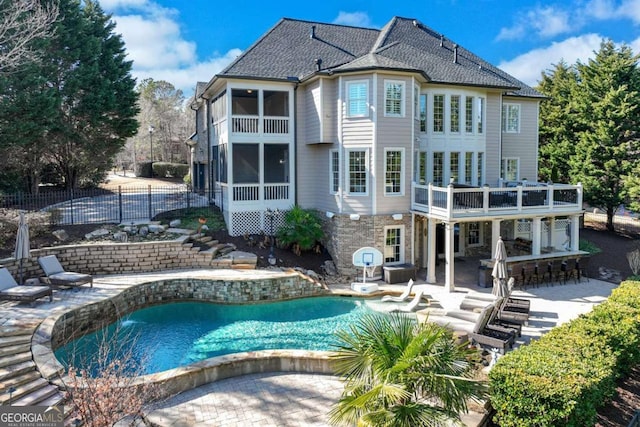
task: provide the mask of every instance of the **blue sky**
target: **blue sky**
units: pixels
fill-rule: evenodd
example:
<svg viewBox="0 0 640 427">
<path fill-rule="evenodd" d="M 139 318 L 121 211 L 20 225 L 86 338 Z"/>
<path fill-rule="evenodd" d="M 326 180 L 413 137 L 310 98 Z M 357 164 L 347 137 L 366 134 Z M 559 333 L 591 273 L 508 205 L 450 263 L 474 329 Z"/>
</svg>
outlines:
<svg viewBox="0 0 640 427">
<path fill-rule="evenodd" d="M 139 80 L 150 77 L 156 80 L 166 80 L 190 96 L 197 81 L 208 81 L 283 17 L 374 28 L 380 28 L 395 15 L 418 20 L 530 85 L 535 86 L 542 72 L 562 60 L 572 64 L 579 60 L 585 63 L 604 37 L 631 46 L 636 53 L 640 52 L 640 0 L 575 0 L 553 1 L 502 0 L 438 0 L 352 1 L 325 0 L 321 2 L 305 2 L 285 0 L 255 1 L 159 0 L 99 0 L 104 10 L 113 16 L 117 32 L 123 36 L 133 67 L 133 74 Z"/>
</svg>

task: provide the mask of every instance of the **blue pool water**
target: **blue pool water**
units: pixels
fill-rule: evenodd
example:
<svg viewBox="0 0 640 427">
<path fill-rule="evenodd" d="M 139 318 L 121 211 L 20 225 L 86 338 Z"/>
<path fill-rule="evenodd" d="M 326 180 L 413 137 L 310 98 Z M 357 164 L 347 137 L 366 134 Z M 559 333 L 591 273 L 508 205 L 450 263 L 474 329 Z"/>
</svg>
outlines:
<svg viewBox="0 0 640 427">
<path fill-rule="evenodd" d="M 100 331 L 82 337 L 56 350 L 55 355 L 63 364 L 92 369 L 92 364 L 101 342 L 109 343 L 110 355 L 128 351 L 142 366 L 136 369 L 138 374 L 158 372 L 190 364 L 211 357 L 239 352 L 272 349 L 332 350 L 337 329 L 346 329 L 365 313 L 373 312 L 361 299 L 344 297 L 315 297 L 288 301 L 246 305 L 227 305 L 193 302 L 173 303 L 141 309 Z"/>
</svg>

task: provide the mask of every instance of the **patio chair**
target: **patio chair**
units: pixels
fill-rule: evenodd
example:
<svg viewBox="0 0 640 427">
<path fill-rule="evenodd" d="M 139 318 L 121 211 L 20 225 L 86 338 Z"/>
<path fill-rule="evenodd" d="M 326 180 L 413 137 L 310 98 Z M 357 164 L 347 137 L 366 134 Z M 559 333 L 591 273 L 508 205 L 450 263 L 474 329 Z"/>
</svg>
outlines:
<svg viewBox="0 0 640 427">
<path fill-rule="evenodd" d="M 406 301 L 409 297 L 411 292 L 414 285 L 414 283 L 413 279 L 409 279 L 409 280 L 406 287 L 404 291 L 400 296 L 396 296 L 386 295 L 381 298 L 382 303 L 383 302 L 402 302 Z"/>
<path fill-rule="evenodd" d="M 496 306 L 492 305 L 483 309 L 472 331 L 469 335 L 470 342 L 492 348 L 496 348 L 503 354 L 512 347 L 515 340 L 516 332 L 508 328 L 503 328 L 498 325 L 490 325 L 491 322 L 494 317 Z"/>
<path fill-rule="evenodd" d="M 471 342 L 492 348 L 498 348 L 502 354 L 513 345 L 516 335 L 516 330 L 511 328 L 506 328 L 496 324 L 492 323 L 496 315 L 496 312 L 499 306 L 494 303 L 487 305 L 480 313 L 466 312 L 462 310 L 456 311 L 448 311 L 445 315 L 429 314 L 426 320 L 446 327 L 455 331 L 462 331 L 467 333 Z"/>
<path fill-rule="evenodd" d="M 40 257 L 38 261 L 47 278 L 47 279 L 52 286 L 64 286 L 77 287 L 89 283 L 91 288 L 93 285 L 93 277 L 90 275 L 81 273 L 65 271 L 55 255 L 47 255 L 49 256 Z"/>
<path fill-rule="evenodd" d="M 391 311 L 393 311 L 412 312 L 417 310 L 418 309 L 419 305 L 423 298 L 424 290 L 421 289 L 416 292 L 414 298 L 407 304 L 403 306 L 401 306 Z"/>
<path fill-rule="evenodd" d="M 520 323 L 526 325 L 528 324 L 529 313 L 530 311 L 530 306 L 522 305 L 509 305 L 507 300 L 505 299 L 497 312 L 496 318 L 501 320 Z"/>
<path fill-rule="evenodd" d="M 576 268 L 578 280 L 579 282 L 582 281 L 583 276 L 587 280 L 585 281 L 589 281 L 589 278 L 587 274 L 587 270 L 589 265 L 590 257 L 586 256 L 588 257 L 583 257 L 577 258 L 576 263 Z"/>
<path fill-rule="evenodd" d="M 49 296 L 49 301 L 52 302 L 52 290 L 50 286 L 43 286 L 19 285 L 15 280 L 7 268 L 0 268 L 0 300 L 7 300 L 33 303 L 37 300 L 45 296 Z"/>
<path fill-rule="evenodd" d="M 499 297 L 492 294 L 488 294 L 479 292 L 471 291 L 465 296 L 461 302 L 460 307 L 461 310 L 480 310 L 489 304 L 497 301 Z M 513 305 L 526 307 L 527 309 L 530 308 L 530 300 L 522 298 L 511 297 L 514 286 L 515 280 L 512 276 L 507 283 L 508 294 L 506 296 L 507 302 L 505 303 L 509 306 Z"/>
</svg>

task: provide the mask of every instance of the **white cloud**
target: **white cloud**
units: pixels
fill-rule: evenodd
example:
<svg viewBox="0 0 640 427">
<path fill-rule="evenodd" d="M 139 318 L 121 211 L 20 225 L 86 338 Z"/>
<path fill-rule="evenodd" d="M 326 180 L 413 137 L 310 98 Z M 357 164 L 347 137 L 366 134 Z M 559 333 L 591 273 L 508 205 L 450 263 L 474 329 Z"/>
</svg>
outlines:
<svg viewBox="0 0 640 427">
<path fill-rule="evenodd" d="M 233 49 L 223 55 L 214 57 L 202 62 L 196 62 L 184 67 L 173 67 L 157 68 L 145 70 L 143 69 L 133 70 L 132 75 L 136 77 L 138 82 L 146 78 L 152 78 L 155 80 L 163 80 L 171 83 L 177 88 L 182 90 L 187 98 L 192 95 L 195 88 L 196 83 L 200 81 L 207 82 L 216 74 L 226 67 L 226 66 L 243 52 L 239 49 Z"/>
<path fill-rule="evenodd" d="M 99 0 L 100 6 L 105 10 L 115 11 L 117 9 L 124 9 L 133 8 L 140 9 L 148 4 L 148 0 Z"/>
<path fill-rule="evenodd" d="M 538 8 L 533 10 L 528 13 L 528 20 L 536 31 L 543 37 L 550 37 L 570 31 L 571 27 L 569 23 L 569 14 L 565 11 L 559 10 L 552 7 L 546 7 L 544 8 Z"/>
<path fill-rule="evenodd" d="M 572 30 L 571 19 L 576 26 L 579 20 L 574 17 L 570 19 L 570 15 L 567 11 L 552 6 L 538 7 L 531 9 L 516 17 L 516 22 L 513 26 L 501 28 L 496 40 L 509 40 L 520 39 L 533 32 L 542 37 L 548 38 L 571 31 Z"/>
<path fill-rule="evenodd" d="M 107 13 L 113 13 L 113 20 L 116 24 L 115 32 L 120 33 L 124 41 L 128 59 L 133 61 L 132 74 L 139 82 L 143 79 L 165 80 L 184 92 L 187 97 L 191 96 L 197 81 L 208 81 L 225 67 L 242 52 L 238 49 L 232 49 L 222 54 L 216 54 L 205 60 L 198 59 L 196 43 L 185 39 L 182 33 L 178 10 L 163 7 L 150 0 L 101 0 L 100 3 Z"/>
<path fill-rule="evenodd" d="M 594 51 L 598 50 L 603 37 L 597 34 L 587 34 L 576 37 L 572 37 L 560 42 L 555 42 L 545 48 L 534 49 L 509 61 L 500 63 L 498 67 L 527 84 L 534 87 L 540 79 L 542 72 L 551 69 L 562 60 L 568 64 L 574 64 L 579 60 L 585 62 L 594 56 Z"/>
<path fill-rule="evenodd" d="M 369 28 L 372 27 L 371 19 L 366 12 L 348 12 L 340 11 L 337 18 L 332 22 L 335 24 L 354 26 L 361 27 L 365 27 Z"/>
</svg>

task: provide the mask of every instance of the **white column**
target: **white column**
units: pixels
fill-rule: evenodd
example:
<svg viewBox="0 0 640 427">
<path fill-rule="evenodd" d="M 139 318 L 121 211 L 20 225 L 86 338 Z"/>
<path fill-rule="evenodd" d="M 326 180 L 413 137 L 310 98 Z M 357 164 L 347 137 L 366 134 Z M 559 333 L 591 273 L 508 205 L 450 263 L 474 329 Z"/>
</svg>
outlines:
<svg viewBox="0 0 640 427">
<path fill-rule="evenodd" d="M 496 220 L 492 220 L 492 229 L 491 248 L 492 258 L 495 258 L 495 250 L 497 246 L 498 239 L 500 238 L 500 228 L 501 220 L 499 219 L 494 219 Z"/>
<path fill-rule="evenodd" d="M 556 233 L 555 234 L 556 221 L 555 217 L 551 217 L 548 223 L 549 227 L 548 242 L 548 246 L 549 246 L 555 249 L 555 245 Z"/>
<path fill-rule="evenodd" d="M 541 237 L 542 239 L 541 233 L 542 229 L 541 224 L 541 217 L 534 217 L 532 223 L 532 255 L 540 255 L 541 251 Z"/>
<path fill-rule="evenodd" d="M 445 289 L 448 292 L 452 292 L 455 290 L 454 279 L 454 244 L 455 232 L 454 223 L 446 223 L 445 226 Z"/>
<path fill-rule="evenodd" d="M 571 251 L 579 251 L 579 221 L 580 215 L 573 215 L 570 217 L 571 223 Z"/>
<path fill-rule="evenodd" d="M 427 272 L 427 279 L 426 279 L 428 283 L 436 283 L 436 259 L 437 255 L 436 250 L 436 221 L 431 218 L 428 219 L 427 248 L 427 257 L 428 261 Z"/>
</svg>

